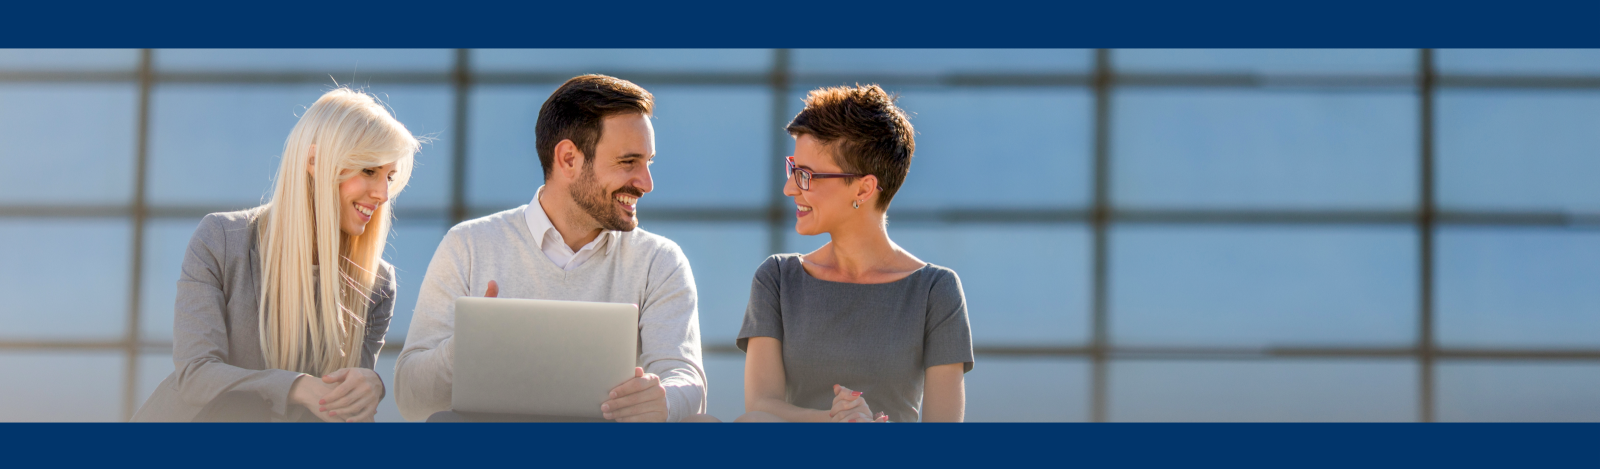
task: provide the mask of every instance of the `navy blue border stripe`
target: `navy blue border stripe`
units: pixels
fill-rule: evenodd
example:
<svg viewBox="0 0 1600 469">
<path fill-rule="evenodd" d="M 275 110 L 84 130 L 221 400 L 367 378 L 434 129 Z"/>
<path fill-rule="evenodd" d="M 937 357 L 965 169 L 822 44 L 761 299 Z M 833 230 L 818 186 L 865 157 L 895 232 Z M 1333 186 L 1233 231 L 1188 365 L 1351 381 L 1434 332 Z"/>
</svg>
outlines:
<svg viewBox="0 0 1600 469">
<path fill-rule="evenodd" d="M 1197 464 L 1218 464 L 1233 467 L 1524 467 L 1593 466 L 1595 441 L 1600 441 L 1600 424 L 1010 424 L 770 425 L 450 424 L 299 425 L 267 424 L 0 424 L 8 463 L 136 464 L 140 462 L 213 465 L 358 464 L 363 467 L 471 467 L 496 463 L 519 467 L 577 464 L 581 467 L 770 465 L 824 467 L 934 465 L 941 467 L 1186 467 Z"/>
<path fill-rule="evenodd" d="M 1530 0 L 1511 2 L 1368 0 L 1323 1 L 1239 0 L 1105 0 L 1037 2 L 995 1 L 947 3 L 899 1 L 895 2 L 394 2 L 351 3 L 127 2 L 98 4 L 77 2 L 12 2 L 4 7 L 5 26 L 0 28 L 0 47 L 383 47 L 644 47 L 858 48 L 863 47 L 1370 47 L 1599 47 L 1600 0 Z"/>
</svg>

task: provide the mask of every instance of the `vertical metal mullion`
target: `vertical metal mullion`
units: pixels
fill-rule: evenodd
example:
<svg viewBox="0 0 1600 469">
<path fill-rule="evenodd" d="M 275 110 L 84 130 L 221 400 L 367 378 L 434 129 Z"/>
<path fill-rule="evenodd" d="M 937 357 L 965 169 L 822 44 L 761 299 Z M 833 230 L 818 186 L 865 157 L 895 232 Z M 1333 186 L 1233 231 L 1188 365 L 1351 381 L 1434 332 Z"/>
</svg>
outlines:
<svg viewBox="0 0 1600 469">
<path fill-rule="evenodd" d="M 456 49 L 454 66 L 451 78 L 454 99 L 453 108 L 453 130 L 451 164 L 450 223 L 451 227 L 466 219 L 468 214 L 465 198 L 465 179 L 468 143 L 468 109 L 471 89 L 470 56 L 469 49 Z"/>
<path fill-rule="evenodd" d="M 137 406 L 138 361 L 140 348 L 140 311 L 145 228 L 148 210 L 146 201 L 149 135 L 150 99 L 153 82 L 152 49 L 141 49 L 138 68 L 138 98 L 133 201 L 131 205 L 131 225 L 132 237 L 127 321 L 123 346 L 125 355 L 125 371 L 122 396 L 122 420 L 131 420 Z"/>
<path fill-rule="evenodd" d="M 787 122 L 787 100 L 790 84 L 790 49 L 773 49 L 773 65 L 769 83 L 772 93 L 772 125 L 768 128 L 773 129 L 771 144 L 771 152 L 769 176 L 776 183 L 768 190 L 769 202 L 766 219 L 769 236 L 768 253 L 780 253 L 785 251 L 786 247 L 785 213 L 786 199 L 781 189 L 786 182 L 787 176 L 783 174 L 784 165 L 783 158 L 787 152 L 789 135 L 783 129 Z"/>
<path fill-rule="evenodd" d="M 1435 386 L 1434 368 L 1435 362 L 1434 309 L 1434 230 L 1436 221 L 1434 139 L 1434 98 L 1436 81 L 1433 49 L 1420 49 L 1419 55 L 1418 92 L 1420 101 L 1419 154 L 1419 207 L 1416 226 L 1419 231 L 1419 310 L 1418 327 L 1419 391 L 1419 417 L 1422 422 L 1433 422 L 1435 418 L 1434 408 Z"/>
<path fill-rule="evenodd" d="M 1108 318 L 1108 287 L 1107 230 L 1110 219 L 1109 182 L 1109 140 L 1110 94 L 1112 83 L 1110 53 L 1109 49 L 1096 49 L 1094 55 L 1093 85 L 1093 206 L 1091 211 L 1092 243 L 1092 323 L 1091 353 L 1092 363 L 1091 404 L 1091 421 L 1104 422 L 1108 420 L 1108 359 L 1109 341 Z"/>
</svg>

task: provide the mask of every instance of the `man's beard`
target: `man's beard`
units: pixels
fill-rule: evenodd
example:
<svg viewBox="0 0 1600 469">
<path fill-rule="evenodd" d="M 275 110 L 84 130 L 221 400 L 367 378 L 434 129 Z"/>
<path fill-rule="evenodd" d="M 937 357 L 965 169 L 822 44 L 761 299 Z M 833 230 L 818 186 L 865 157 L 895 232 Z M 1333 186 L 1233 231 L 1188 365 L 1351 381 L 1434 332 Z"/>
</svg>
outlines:
<svg viewBox="0 0 1600 469">
<path fill-rule="evenodd" d="M 642 197 L 643 192 L 631 186 L 627 186 L 608 194 L 596 179 L 593 165 L 589 164 L 580 176 L 569 189 L 570 195 L 582 210 L 600 224 L 603 229 L 613 231 L 631 231 L 637 227 L 637 220 L 617 206 L 615 195 L 624 194 L 637 198 Z"/>
</svg>

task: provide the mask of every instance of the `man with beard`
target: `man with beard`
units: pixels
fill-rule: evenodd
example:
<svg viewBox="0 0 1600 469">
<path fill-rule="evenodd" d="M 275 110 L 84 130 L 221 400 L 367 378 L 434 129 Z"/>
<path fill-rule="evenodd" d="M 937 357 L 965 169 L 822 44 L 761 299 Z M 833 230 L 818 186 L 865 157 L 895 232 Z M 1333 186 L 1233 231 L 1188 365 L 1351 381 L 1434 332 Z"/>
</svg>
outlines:
<svg viewBox="0 0 1600 469">
<path fill-rule="evenodd" d="M 395 380 L 397 405 L 405 419 L 458 420 L 461 416 L 451 413 L 454 303 L 460 296 L 479 295 L 515 298 L 631 303 L 639 305 L 640 367 L 633 378 L 613 389 L 601 410 L 606 419 L 618 421 L 673 421 L 705 419 L 706 382 L 701 360 L 695 283 L 686 257 L 673 241 L 637 228 L 636 202 L 653 187 L 649 166 L 655 154 L 652 124 L 653 95 L 631 82 L 603 75 L 584 75 L 567 80 L 541 107 L 535 129 L 537 150 L 545 180 L 528 205 L 464 222 L 449 230 L 428 266 L 404 348 L 398 360 Z"/>
</svg>

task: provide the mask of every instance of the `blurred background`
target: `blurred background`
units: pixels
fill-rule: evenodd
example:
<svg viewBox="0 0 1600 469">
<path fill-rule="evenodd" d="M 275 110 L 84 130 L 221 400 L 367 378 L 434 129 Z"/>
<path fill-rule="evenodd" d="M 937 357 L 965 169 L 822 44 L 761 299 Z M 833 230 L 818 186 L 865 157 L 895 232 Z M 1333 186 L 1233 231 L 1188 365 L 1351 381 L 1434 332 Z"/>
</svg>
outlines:
<svg viewBox="0 0 1600 469">
<path fill-rule="evenodd" d="M 532 131 L 538 108 L 554 87 L 577 73 L 607 73 L 636 82 L 657 96 L 655 190 L 641 200 L 641 226 L 680 243 L 696 273 L 711 414 L 728 420 L 742 413 L 742 354 L 734 346 L 754 270 L 770 253 L 811 251 L 827 240 L 793 234 L 792 203 L 779 192 L 792 142 L 782 130 L 808 90 L 826 85 L 877 83 L 898 94 L 919 135 L 912 171 L 889 213 L 892 238 L 922 259 L 957 270 L 966 290 L 978 359 L 967 380 L 969 421 L 1600 421 L 1600 50 L 182 50 L 0 50 L 0 377 L 0 421 L 113 421 L 126 419 L 170 371 L 174 288 L 186 244 L 204 213 L 251 208 L 265 199 L 288 132 L 306 106 L 337 83 L 374 92 L 415 133 L 436 138 L 422 151 L 413 183 L 395 202 L 398 220 L 387 256 L 398 268 L 401 298 L 377 369 L 389 384 L 426 266 L 445 231 L 456 222 L 528 203 L 541 180 Z M 378 419 L 400 420 L 390 396 Z"/>
</svg>

